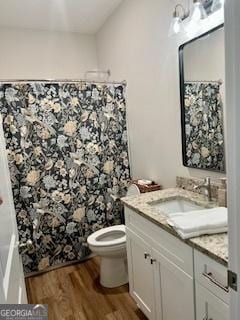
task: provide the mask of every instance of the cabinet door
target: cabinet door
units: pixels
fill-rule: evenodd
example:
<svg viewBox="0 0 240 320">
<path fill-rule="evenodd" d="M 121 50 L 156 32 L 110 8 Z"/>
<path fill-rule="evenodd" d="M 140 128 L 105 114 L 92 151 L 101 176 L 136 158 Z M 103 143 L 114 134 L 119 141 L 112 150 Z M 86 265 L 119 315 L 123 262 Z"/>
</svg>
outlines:
<svg viewBox="0 0 240 320">
<path fill-rule="evenodd" d="M 229 306 L 216 296 L 208 290 L 203 287 L 197 283 L 196 284 L 196 320 L 229 320 Z"/>
<path fill-rule="evenodd" d="M 193 278 L 188 275 L 177 266 L 169 260 L 163 255 L 158 252 L 157 250 L 153 249 L 152 251 L 154 260 L 153 265 L 154 267 L 155 289 L 157 313 L 157 319 L 164 320 L 178 320 L 182 319 L 187 320 L 191 320 L 195 319 L 194 304 L 194 285 Z"/>
<path fill-rule="evenodd" d="M 127 228 L 127 246 L 128 262 L 129 278 L 130 292 L 134 299 L 137 303 L 140 309 L 144 312 L 147 317 L 151 320 L 155 319 L 155 307 L 154 288 L 153 267 L 150 262 L 151 254 L 151 246 L 144 240 L 139 236 Z"/>
</svg>

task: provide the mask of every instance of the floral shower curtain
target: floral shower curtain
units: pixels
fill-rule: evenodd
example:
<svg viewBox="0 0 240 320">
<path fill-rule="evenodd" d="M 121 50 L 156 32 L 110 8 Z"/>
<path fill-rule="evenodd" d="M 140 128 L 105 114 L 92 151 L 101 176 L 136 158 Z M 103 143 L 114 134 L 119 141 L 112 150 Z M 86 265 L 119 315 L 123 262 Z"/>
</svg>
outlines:
<svg viewBox="0 0 240 320">
<path fill-rule="evenodd" d="M 81 259 L 90 253 L 85 241 L 89 234 L 103 227 L 121 223 L 120 217 L 121 207 L 118 201 L 114 201 L 114 196 L 120 197 L 125 194 L 130 177 L 127 142 L 126 120 L 125 85 L 95 84 L 82 82 L 76 83 L 56 83 L 33 82 L 29 83 L 0 84 L 0 104 L 7 147 L 20 241 L 24 242 L 28 239 L 32 239 L 34 244 L 33 251 L 22 252 L 25 273 L 43 270 L 49 267 L 70 261 Z"/>
</svg>

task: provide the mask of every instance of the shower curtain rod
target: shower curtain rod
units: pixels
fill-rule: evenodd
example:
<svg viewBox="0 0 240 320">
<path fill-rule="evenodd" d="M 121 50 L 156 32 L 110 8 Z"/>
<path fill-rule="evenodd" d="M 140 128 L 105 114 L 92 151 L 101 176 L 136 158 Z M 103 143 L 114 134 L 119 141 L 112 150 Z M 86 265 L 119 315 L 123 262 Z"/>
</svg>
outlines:
<svg viewBox="0 0 240 320">
<path fill-rule="evenodd" d="M 126 80 L 120 81 L 114 81 L 102 80 L 98 80 L 80 79 L 0 79 L 0 83 L 19 83 L 38 82 L 49 82 L 62 83 L 66 82 L 74 83 L 81 82 L 101 84 L 127 84 Z"/>
</svg>

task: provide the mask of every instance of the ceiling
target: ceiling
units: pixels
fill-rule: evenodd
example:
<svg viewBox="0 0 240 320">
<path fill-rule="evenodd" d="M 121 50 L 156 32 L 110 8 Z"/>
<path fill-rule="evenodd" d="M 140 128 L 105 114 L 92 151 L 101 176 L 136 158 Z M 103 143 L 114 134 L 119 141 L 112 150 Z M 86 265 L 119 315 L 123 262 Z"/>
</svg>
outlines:
<svg viewBox="0 0 240 320">
<path fill-rule="evenodd" d="M 24 28 L 42 30 L 77 32 L 85 34 L 94 34 L 99 30 L 106 20 L 123 0 L 0 0 L 0 27 L 11 28 Z"/>
</svg>

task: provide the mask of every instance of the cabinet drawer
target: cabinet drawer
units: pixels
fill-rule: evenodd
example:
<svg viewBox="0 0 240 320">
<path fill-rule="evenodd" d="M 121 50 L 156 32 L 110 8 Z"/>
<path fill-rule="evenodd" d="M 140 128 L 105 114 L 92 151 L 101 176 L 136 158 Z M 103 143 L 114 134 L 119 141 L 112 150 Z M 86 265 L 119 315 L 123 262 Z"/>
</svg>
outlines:
<svg viewBox="0 0 240 320">
<path fill-rule="evenodd" d="M 196 281 L 212 292 L 215 295 L 221 299 L 226 303 L 229 304 L 228 282 L 227 275 L 227 268 L 205 255 L 201 253 L 194 249 L 194 261 L 195 275 Z"/>
<path fill-rule="evenodd" d="M 210 319 L 213 320 L 229 320 L 229 306 L 204 287 L 197 283 L 196 284 L 196 320 Z"/>
<path fill-rule="evenodd" d="M 175 264 L 190 276 L 193 276 L 193 249 L 182 241 L 148 220 L 125 206 L 125 214 L 126 224 L 128 228 L 138 234 L 147 241 L 151 241 L 152 248 L 156 250 L 162 254 L 168 259 Z"/>
</svg>

